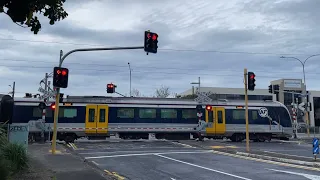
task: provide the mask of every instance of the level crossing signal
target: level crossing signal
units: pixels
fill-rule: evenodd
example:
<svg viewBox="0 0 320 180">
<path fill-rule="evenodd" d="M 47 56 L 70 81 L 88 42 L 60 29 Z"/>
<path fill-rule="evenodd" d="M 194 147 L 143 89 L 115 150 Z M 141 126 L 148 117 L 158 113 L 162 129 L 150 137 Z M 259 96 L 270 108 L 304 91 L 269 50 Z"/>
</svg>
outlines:
<svg viewBox="0 0 320 180">
<path fill-rule="evenodd" d="M 116 86 L 114 84 L 110 83 L 111 84 L 107 84 L 107 93 L 114 93 L 115 92 L 115 88 Z"/>
<path fill-rule="evenodd" d="M 148 53 L 150 52 L 151 53 L 157 53 L 158 43 L 158 34 L 153 32 L 147 31 L 145 31 L 144 36 L 144 51 Z"/>
<path fill-rule="evenodd" d="M 256 82 L 255 78 L 255 74 L 252 72 L 248 72 L 248 82 L 247 80 L 248 84 L 248 90 L 253 91 L 254 91 L 256 85 L 255 84 L 255 80 Z"/>
<path fill-rule="evenodd" d="M 68 82 L 69 70 L 67 68 L 59 67 L 54 67 L 53 76 L 53 85 L 54 87 L 63 88 L 67 88 L 68 86 Z"/>
</svg>

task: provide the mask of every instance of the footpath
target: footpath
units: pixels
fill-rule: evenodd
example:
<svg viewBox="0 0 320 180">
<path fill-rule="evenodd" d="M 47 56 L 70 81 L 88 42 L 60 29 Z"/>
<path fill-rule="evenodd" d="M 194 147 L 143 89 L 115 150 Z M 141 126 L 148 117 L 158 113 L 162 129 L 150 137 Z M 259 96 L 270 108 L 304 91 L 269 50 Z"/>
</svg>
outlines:
<svg viewBox="0 0 320 180">
<path fill-rule="evenodd" d="M 262 150 L 259 150 L 259 148 L 250 148 L 249 154 L 248 151 L 247 153 L 245 148 L 236 148 L 234 147 L 238 144 L 234 143 L 235 146 L 226 146 L 222 148 L 212 148 L 216 146 L 217 146 L 217 142 L 209 140 L 202 141 L 198 141 L 195 140 L 191 141 L 180 141 L 178 142 L 199 148 L 201 148 L 207 150 L 212 150 L 217 154 L 233 156 L 248 157 L 260 159 L 273 161 L 283 163 L 287 163 L 296 165 L 305 166 L 316 168 L 320 168 L 320 155 L 318 155 L 316 160 L 313 158 L 287 154 L 279 154 L 271 152 L 267 152 Z M 303 138 L 301 139 L 297 139 L 302 143 L 309 144 L 310 146 L 310 152 L 311 154 L 312 138 Z M 293 139 L 289 141 L 298 141 Z M 263 147 L 263 143 L 261 143 L 261 147 Z"/>
<path fill-rule="evenodd" d="M 28 148 L 28 152 L 30 159 L 30 170 L 22 175 L 21 174 L 21 178 L 16 178 L 20 180 L 20 179 L 47 180 L 45 179 L 52 180 L 86 180 L 90 179 L 99 180 L 115 180 L 115 178 L 100 171 L 89 165 L 78 157 L 69 152 L 67 148 L 60 144 L 57 144 L 57 150 L 55 156 L 51 152 L 51 143 L 46 143 L 44 144 L 29 144 Z"/>
</svg>

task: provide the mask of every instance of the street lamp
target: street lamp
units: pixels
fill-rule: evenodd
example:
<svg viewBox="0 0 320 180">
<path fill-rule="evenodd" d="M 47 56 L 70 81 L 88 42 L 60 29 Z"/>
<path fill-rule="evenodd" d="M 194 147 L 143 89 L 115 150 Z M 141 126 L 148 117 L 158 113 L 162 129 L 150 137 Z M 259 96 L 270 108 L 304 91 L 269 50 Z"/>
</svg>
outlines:
<svg viewBox="0 0 320 180">
<path fill-rule="evenodd" d="M 306 91 L 308 90 L 307 89 L 305 77 L 305 63 L 308 62 L 306 61 L 312 57 L 319 56 L 320 56 L 320 54 L 314 54 L 316 55 L 312 55 L 308 57 L 303 61 L 302 61 L 299 59 L 295 57 L 288 57 L 282 56 L 279 58 L 289 58 L 297 60 L 301 63 L 303 70 L 303 74 L 304 84 Z M 307 123 L 307 127 L 308 137 L 310 137 L 309 126 L 309 120 L 307 108 L 305 110 L 305 116 Z M 308 106 L 307 103 L 307 92 L 306 94 L 304 100 L 306 107 Z M 315 135 L 315 128 L 314 130 L 314 137 Z"/>
<path fill-rule="evenodd" d="M 190 84 L 198 84 L 198 91 L 200 94 L 200 77 L 198 77 L 198 82 L 193 82 Z"/>
<path fill-rule="evenodd" d="M 128 61 L 128 65 L 130 73 L 130 98 L 131 96 L 131 92 L 132 94 L 131 87 L 131 72 L 132 70 L 129 62 Z"/>
</svg>

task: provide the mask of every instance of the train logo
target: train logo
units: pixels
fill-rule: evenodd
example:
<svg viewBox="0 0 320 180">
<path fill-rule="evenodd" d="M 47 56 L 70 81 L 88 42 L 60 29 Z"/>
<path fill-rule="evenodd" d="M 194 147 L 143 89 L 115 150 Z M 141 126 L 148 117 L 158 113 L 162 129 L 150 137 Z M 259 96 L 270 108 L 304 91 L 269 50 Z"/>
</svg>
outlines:
<svg viewBox="0 0 320 180">
<path fill-rule="evenodd" d="M 267 117 L 268 115 L 268 109 L 264 107 L 260 108 L 258 112 L 261 117 Z"/>
</svg>

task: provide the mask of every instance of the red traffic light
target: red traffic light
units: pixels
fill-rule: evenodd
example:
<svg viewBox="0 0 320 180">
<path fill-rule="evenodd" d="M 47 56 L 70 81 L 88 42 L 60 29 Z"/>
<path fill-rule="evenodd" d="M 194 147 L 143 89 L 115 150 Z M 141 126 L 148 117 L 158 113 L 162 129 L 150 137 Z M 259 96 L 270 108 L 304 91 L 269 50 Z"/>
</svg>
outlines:
<svg viewBox="0 0 320 180">
<path fill-rule="evenodd" d="M 63 70 L 62 69 L 62 74 L 63 76 L 67 75 L 67 71 Z"/>
<path fill-rule="evenodd" d="M 113 88 L 115 86 L 113 84 L 109 84 L 108 83 L 107 88 Z"/>
<path fill-rule="evenodd" d="M 206 110 L 210 111 L 212 108 L 212 106 L 208 105 L 206 106 Z"/>
<path fill-rule="evenodd" d="M 255 74 L 250 74 L 250 77 L 248 78 L 253 79 L 255 78 Z"/>
<path fill-rule="evenodd" d="M 156 40 L 158 37 L 158 35 L 157 34 L 153 34 L 152 36 L 152 40 Z"/>
<path fill-rule="evenodd" d="M 52 108 L 50 109 L 55 109 L 55 103 L 52 103 L 50 107 Z"/>
</svg>

